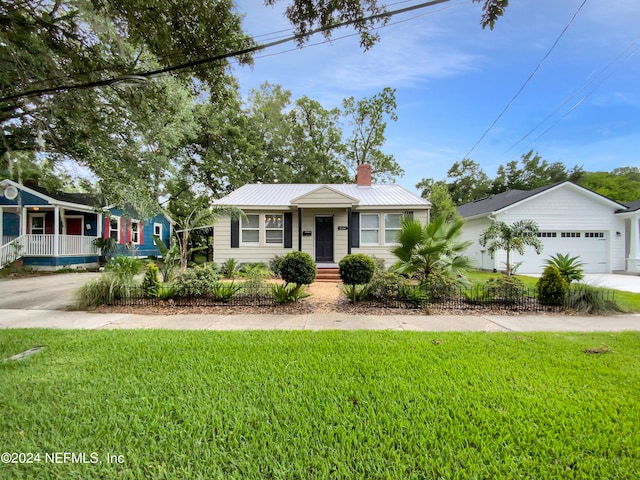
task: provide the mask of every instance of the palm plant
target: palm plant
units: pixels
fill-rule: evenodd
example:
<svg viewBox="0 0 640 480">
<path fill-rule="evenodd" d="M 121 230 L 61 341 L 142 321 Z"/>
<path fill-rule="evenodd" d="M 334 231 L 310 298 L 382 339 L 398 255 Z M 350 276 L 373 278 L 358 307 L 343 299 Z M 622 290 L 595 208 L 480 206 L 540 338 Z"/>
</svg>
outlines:
<svg viewBox="0 0 640 480">
<path fill-rule="evenodd" d="M 538 255 L 542 252 L 543 246 L 542 242 L 537 236 L 539 230 L 536 222 L 529 220 L 521 220 L 509 225 L 501 221 L 495 221 L 491 226 L 481 233 L 479 243 L 484 247 L 488 245 L 488 250 L 492 258 L 497 250 L 506 250 L 506 265 L 507 275 L 512 275 L 515 269 L 513 267 L 510 260 L 511 252 L 515 251 L 522 255 L 524 254 L 526 246 L 532 246 Z"/>
<path fill-rule="evenodd" d="M 200 205 L 191 210 L 186 216 L 176 218 L 176 224 L 178 231 L 176 235 L 180 254 L 180 266 L 181 270 L 185 270 L 187 266 L 189 254 L 197 249 L 189 249 L 189 239 L 191 231 L 200 227 L 211 225 L 215 223 L 222 217 L 228 217 L 234 219 L 240 219 L 244 214 L 240 209 L 230 206 L 218 206 L 214 208 L 206 205 Z"/>
<path fill-rule="evenodd" d="M 464 255 L 464 251 L 472 242 L 460 240 L 461 231 L 464 221 L 460 219 L 447 222 L 443 215 L 425 225 L 410 217 L 403 218 L 398 241 L 400 245 L 392 249 L 392 253 L 400 260 L 400 265 L 396 272 L 410 276 L 418 276 L 425 280 L 434 272 L 440 272 L 454 278 L 462 277 L 471 266 L 470 260 Z"/>
<path fill-rule="evenodd" d="M 583 262 L 579 261 L 579 256 L 570 257 L 568 252 L 566 255 L 558 253 L 545 261 L 545 265 L 554 265 L 568 284 L 574 281 L 581 281 L 584 277 Z"/>
</svg>

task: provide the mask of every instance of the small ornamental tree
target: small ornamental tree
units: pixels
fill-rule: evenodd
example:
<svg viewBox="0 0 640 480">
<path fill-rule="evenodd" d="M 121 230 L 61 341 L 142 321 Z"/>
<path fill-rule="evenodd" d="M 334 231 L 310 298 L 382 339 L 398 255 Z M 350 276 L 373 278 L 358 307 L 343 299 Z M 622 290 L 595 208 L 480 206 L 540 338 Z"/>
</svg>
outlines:
<svg viewBox="0 0 640 480">
<path fill-rule="evenodd" d="M 339 261 L 339 274 L 344 284 L 350 286 L 350 291 L 353 302 L 355 303 L 357 298 L 356 285 L 363 285 L 369 283 L 373 277 L 376 267 L 375 261 L 370 257 L 364 254 L 352 254 L 346 256 Z"/>
<path fill-rule="evenodd" d="M 537 223 L 531 220 L 526 219 L 517 221 L 510 225 L 500 221 L 495 221 L 491 226 L 481 233 L 479 240 L 480 245 L 484 247 L 488 245 L 488 250 L 492 258 L 497 250 L 506 250 L 506 271 L 507 275 L 512 275 L 515 269 L 511 261 L 511 253 L 514 251 L 524 256 L 526 246 L 530 246 L 534 248 L 537 254 L 540 254 L 543 248 L 543 244 L 537 236 L 539 230 Z"/>
<path fill-rule="evenodd" d="M 567 282 L 565 281 L 557 267 L 550 265 L 546 267 L 537 283 L 538 297 L 540 303 L 548 305 L 562 305 L 569 288 Z"/>
<path fill-rule="evenodd" d="M 292 283 L 298 287 L 304 285 L 309 285 L 315 280 L 316 274 L 316 267 L 315 263 L 310 255 L 304 252 L 291 252 L 281 259 L 279 265 L 278 272 L 281 277 L 287 284 Z"/>
<path fill-rule="evenodd" d="M 159 269 L 155 264 L 151 263 L 147 267 L 143 280 L 142 286 L 146 294 L 153 297 L 157 296 L 159 289 L 160 285 L 159 276 Z"/>
</svg>

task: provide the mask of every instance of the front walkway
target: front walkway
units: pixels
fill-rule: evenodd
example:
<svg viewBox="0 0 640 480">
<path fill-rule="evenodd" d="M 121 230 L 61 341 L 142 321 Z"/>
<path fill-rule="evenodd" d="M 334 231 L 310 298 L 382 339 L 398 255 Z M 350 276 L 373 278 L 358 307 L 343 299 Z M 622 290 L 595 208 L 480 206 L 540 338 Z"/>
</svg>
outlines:
<svg viewBox="0 0 640 480">
<path fill-rule="evenodd" d="M 167 315 L 147 315 L 116 313 L 105 314 L 73 311 L 0 309 L 0 328 L 122 329 L 238 330 L 384 330 L 407 331 L 481 331 L 489 332 L 562 331 L 640 331 L 640 314 L 618 315 L 602 317 L 594 316 L 586 317 L 566 315 L 515 315 L 511 316 L 495 315 L 390 315 L 380 316 L 343 314 L 334 312 L 293 315 L 219 315 L 197 314 Z"/>
</svg>

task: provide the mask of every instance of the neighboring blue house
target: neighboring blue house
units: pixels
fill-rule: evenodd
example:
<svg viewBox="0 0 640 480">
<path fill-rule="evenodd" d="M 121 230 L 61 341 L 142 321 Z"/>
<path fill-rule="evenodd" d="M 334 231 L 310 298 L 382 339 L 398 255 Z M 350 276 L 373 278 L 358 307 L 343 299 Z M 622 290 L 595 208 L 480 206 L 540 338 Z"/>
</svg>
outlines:
<svg viewBox="0 0 640 480">
<path fill-rule="evenodd" d="M 0 268 L 22 257 L 24 266 L 45 270 L 53 270 L 64 267 L 77 268 L 93 268 L 98 266 L 100 251 L 93 243 L 97 237 L 113 237 L 120 247 L 120 252 L 139 257 L 160 256 L 160 252 L 154 244 L 153 235 L 158 235 L 168 246 L 172 233 L 172 222 L 168 217 L 160 215 L 144 220 L 125 215 L 122 210 L 105 207 L 99 196 L 76 193 L 50 192 L 34 184 L 21 185 L 9 180 L 2 180 L 0 184 Z"/>
</svg>

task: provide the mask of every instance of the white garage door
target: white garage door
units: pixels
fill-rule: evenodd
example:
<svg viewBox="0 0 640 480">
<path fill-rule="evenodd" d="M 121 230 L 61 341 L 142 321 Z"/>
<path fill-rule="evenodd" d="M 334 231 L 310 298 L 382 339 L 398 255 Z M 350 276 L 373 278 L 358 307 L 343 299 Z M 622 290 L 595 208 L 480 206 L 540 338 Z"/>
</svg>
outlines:
<svg viewBox="0 0 640 480">
<path fill-rule="evenodd" d="M 543 231 L 538 235 L 545 246 L 541 254 L 537 255 L 533 249 L 528 248 L 524 256 L 515 253 L 514 262 L 523 261 L 522 265 L 518 268 L 517 273 L 541 273 L 544 267 L 544 260 L 558 253 L 568 254 L 572 257 L 577 255 L 584 264 L 584 273 L 609 273 L 608 256 L 608 237 L 606 232 L 596 231 L 584 231 L 558 232 Z"/>
</svg>

